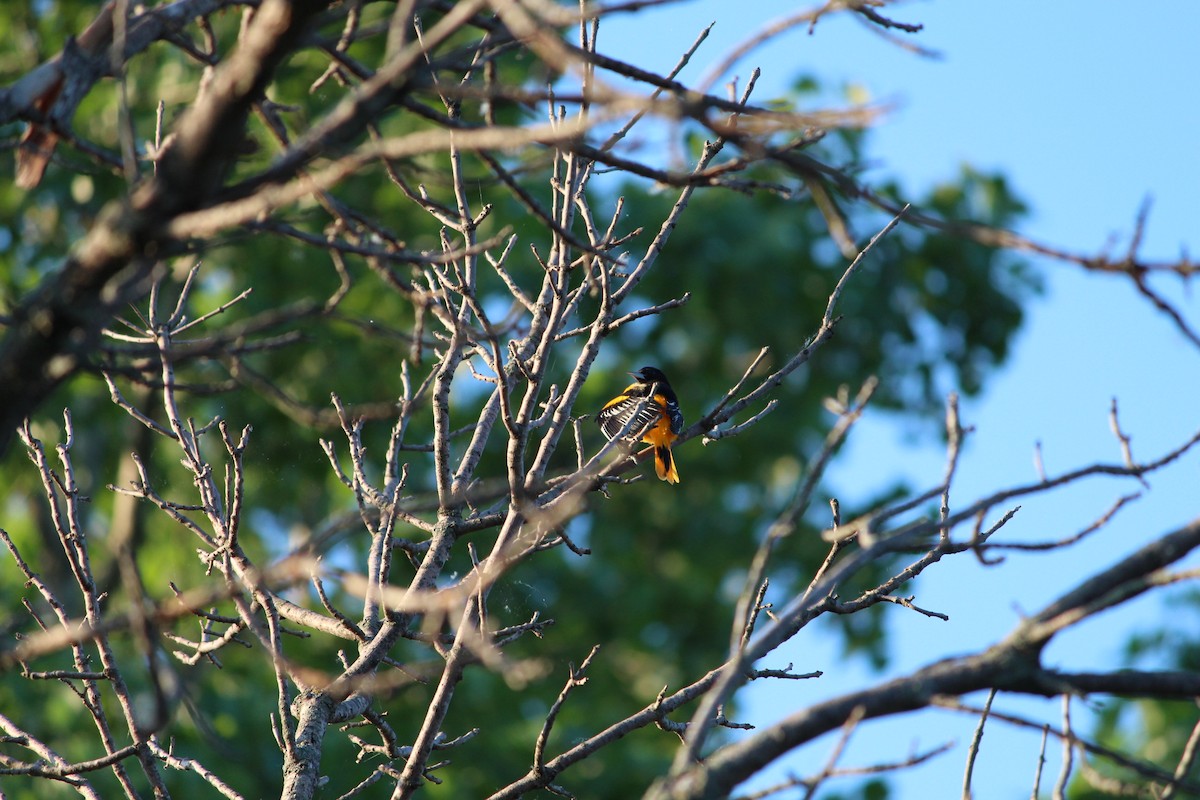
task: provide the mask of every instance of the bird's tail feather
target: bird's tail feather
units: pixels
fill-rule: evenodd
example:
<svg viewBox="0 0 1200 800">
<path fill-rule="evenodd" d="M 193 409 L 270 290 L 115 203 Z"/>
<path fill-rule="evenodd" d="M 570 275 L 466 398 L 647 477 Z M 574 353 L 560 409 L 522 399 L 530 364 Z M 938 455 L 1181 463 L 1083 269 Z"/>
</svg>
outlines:
<svg viewBox="0 0 1200 800">
<path fill-rule="evenodd" d="M 658 478 L 673 484 L 677 484 L 680 480 L 678 474 L 670 447 L 666 446 L 656 446 L 654 454 L 655 467 Z"/>
</svg>

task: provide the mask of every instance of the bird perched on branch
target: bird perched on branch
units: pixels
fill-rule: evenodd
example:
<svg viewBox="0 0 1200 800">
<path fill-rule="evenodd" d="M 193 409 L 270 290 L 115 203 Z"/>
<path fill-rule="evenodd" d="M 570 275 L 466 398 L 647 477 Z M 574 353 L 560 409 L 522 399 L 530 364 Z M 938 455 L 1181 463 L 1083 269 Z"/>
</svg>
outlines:
<svg viewBox="0 0 1200 800">
<path fill-rule="evenodd" d="M 679 478 L 670 447 L 682 430 L 684 422 L 676 395 L 663 371 L 648 365 L 630 374 L 636 381 L 607 403 L 596 415 L 596 421 L 610 441 L 623 433 L 628 436 L 640 436 L 640 441 L 653 446 L 655 467 L 658 478 L 671 483 L 679 483 Z"/>
</svg>

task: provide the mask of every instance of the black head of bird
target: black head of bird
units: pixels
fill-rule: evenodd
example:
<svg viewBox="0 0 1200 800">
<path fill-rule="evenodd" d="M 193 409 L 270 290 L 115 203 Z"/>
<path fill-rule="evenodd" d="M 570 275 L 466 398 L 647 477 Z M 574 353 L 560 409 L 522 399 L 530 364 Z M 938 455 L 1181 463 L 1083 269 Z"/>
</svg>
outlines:
<svg viewBox="0 0 1200 800">
<path fill-rule="evenodd" d="M 646 366 L 634 372 L 628 373 L 640 383 L 659 383 L 667 385 L 668 383 L 666 376 L 660 369 L 652 366 Z"/>
</svg>

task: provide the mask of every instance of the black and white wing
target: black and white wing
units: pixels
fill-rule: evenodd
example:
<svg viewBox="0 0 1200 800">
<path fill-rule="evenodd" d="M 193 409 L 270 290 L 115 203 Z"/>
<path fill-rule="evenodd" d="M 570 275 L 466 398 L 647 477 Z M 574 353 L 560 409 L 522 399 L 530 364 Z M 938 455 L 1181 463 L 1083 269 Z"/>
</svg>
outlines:
<svg viewBox="0 0 1200 800">
<path fill-rule="evenodd" d="M 670 399 L 666 404 L 666 411 L 670 424 L 671 433 L 678 435 L 681 433 L 684 427 L 684 419 L 680 408 L 678 402 Z"/>
<path fill-rule="evenodd" d="M 611 440 L 625 431 L 626 435 L 633 436 L 641 433 L 658 419 L 660 412 L 653 402 L 644 397 L 622 395 L 612 401 L 597 413 L 596 420 L 606 437 Z"/>
</svg>

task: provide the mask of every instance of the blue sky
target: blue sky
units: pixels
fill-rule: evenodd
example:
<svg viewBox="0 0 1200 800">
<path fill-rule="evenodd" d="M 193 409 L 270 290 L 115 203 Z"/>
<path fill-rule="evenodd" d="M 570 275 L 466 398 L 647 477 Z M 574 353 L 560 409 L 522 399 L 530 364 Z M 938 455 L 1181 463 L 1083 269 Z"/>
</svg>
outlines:
<svg viewBox="0 0 1200 800">
<path fill-rule="evenodd" d="M 755 66 L 763 69 L 758 99 L 780 94 L 795 76 L 812 73 L 826 85 L 853 83 L 895 108 L 874 131 L 869 149 L 880 175 L 897 175 L 912 194 L 953 175 L 961 163 L 1003 172 L 1034 211 L 1020 232 L 1082 254 L 1126 246 L 1138 208 L 1147 196 L 1153 203 L 1141 254 L 1164 261 L 1200 251 L 1200 107 L 1195 59 L 1200 3 L 1097 4 L 1072 0 L 939 1 L 901 4 L 885 11 L 894 18 L 926 25 L 913 40 L 944 56 L 928 60 L 889 44 L 846 17 L 824 18 L 811 36 L 804 29 L 784 35 L 733 68 L 743 81 Z M 967 503 L 996 489 L 1033 481 L 1036 442 L 1051 475 L 1099 461 L 1121 461 L 1108 421 L 1109 403 L 1116 396 L 1137 459 L 1153 460 L 1200 428 L 1200 354 L 1120 276 L 1089 275 L 1068 264 L 1038 260 L 1049 293 L 1034 305 L 1009 364 L 993 378 L 986 396 L 963 404 L 963 421 L 977 428 L 966 449 L 952 502 Z M 888 674 L 903 673 L 939 658 L 983 647 L 1004 635 L 1021 617 L 1136 548 L 1196 516 L 1198 454 L 1191 454 L 1173 469 L 1151 478 L 1142 498 L 1082 545 L 1051 556 L 1012 554 L 1001 568 L 983 568 L 970 555 L 941 562 L 912 588 L 919 605 L 950 614 L 945 623 L 896 608 L 886 609 L 897 654 Z M 720 2 L 708 0 L 646 13 L 601 30 L 601 48 L 646 67 L 666 71 L 709 21 L 717 25 L 683 80 L 694 81 L 761 26 L 804 7 L 792 2 Z M 904 758 L 911 750 L 956 740 L 954 751 L 896 781 L 899 798 L 957 797 L 974 719 L 932 711 L 904 722 L 865 725 L 840 763 L 847 766 Z M 831 475 L 845 499 L 866 495 L 900 475 L 921 488 L 937 484 L 944 465 L 940 446 L 883 415 L 869 415 Z M 741 697 L 749 721 L 763 724 L 806 705 L 879 680 L 863 664 L 840 659 L 835 638 L 819 628 L 807 631 L 766 665 L 826 672 L 820 681 L 755 685 Z M 1015 540 L 1048 541 L 1072 534 L 1096 519 L 1121 495 L 1137 490 L 1135 483 L 1101 479 L 1025 503 L 1007 534 Z M 1161 602 L 1145 600 L 1103 616 L 1052 645 L 1046 660 L 1065 669 L 1088 670 L 1116 664 L 1127 635 L 1169 619 Z M 1040 737 L 992 723 L 974 773 L 976 799 L 1029 797 Z M 800 750 L 754 784 L 760 787 L 790 772 L 808 775 L 823 766 L 832 738 Z M 1001 698 L 996 705 L 1059 722 L 1059 702 Z M 1155 284 L 1198 327 L 1200 305 L 1177 280 Z M 1059 748 L 1052 743 L 1041 789 L 1048 792 L 1058 770 Z M 1075 703 L 1076 724 L 1087 729 L 1085 708 Z"/>
</svg>

